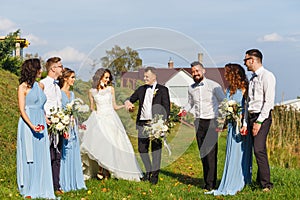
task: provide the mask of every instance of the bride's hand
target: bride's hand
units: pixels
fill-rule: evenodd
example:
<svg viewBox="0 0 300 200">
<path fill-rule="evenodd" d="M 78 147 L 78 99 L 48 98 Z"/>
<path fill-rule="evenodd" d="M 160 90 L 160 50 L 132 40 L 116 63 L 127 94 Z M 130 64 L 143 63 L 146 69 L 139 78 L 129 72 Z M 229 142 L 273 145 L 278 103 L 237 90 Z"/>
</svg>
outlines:
<svg viewBox="0 0 300 200">
<path fill-rule="evenodd" d="M 125 103 L 125 107 L 127 111 L 132 112 L 134 109 L 134 105 L 128 100 L 126 100 Z"/>
</svg>

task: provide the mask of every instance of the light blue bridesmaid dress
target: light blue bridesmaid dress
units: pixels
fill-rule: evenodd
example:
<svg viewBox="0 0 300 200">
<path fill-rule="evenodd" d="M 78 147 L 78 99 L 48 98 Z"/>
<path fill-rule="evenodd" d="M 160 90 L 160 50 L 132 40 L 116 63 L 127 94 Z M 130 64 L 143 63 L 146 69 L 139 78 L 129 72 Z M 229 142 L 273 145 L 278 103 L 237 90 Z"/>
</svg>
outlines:
<svg viewBox="0 0 300 200">
<path fill-rule="evenodd" d="M 81 160 L 80 151 L 80 147 L 78 133 L 78 128 L 76 122 L 73 127 L 71 124 L 69 131 L 69 139 L 64 139 L 63 143 L 62 152 L 61 164 L 60 175 L 60 184 L 63 190 L 66 191 L 77 190 L 82 189 L 86 189 L 86 188 L 83 176 L 82 164 Z M 70 92 L 70 100 L 67 96 L 65 92 L 61 91 L 62 95 L 62 107 L 65 108 L 67 104 L 71 102 L 75 99 L 74 94 L 73 92 Z"/>
<path fill-rule="evenodd" d="M 20 116 L 18 125 L 17 142 L 17 182 L 19 191 L 22 196 L 31 196 L 31 198 L 46 198 L 53 199 L 55 198 L 53 186 L 49 145 L 49 141 L 47 128 L 38 133 L 34 132 L 24 121 Z M 33 86 L 26 96 L 25 103 L 25 109 L 28 116 L 32 123 L 35 125 L 41 124 L 47 127 L 45 119 L 44 109 L 43 107 L 46 100 L 45 94 L 36 81 Z"/>
<path fill-rule="evenodd" d="M 221 182 L 218 189 L 214 191 L 214 195 L 235 195 L 237 192 L 242 190 L 245 185 L 251 183 L 252 171 L 252 140 L 249 134 L 243 137 L 240 133 L 236 133 L 236 122 L 228 122 L 228 131 L 226 149 L 226 155 L 224 169 Z M 243 95 L 241 90 L 237 90 L 236 93 L 231 96 L 230 95 L 229 89 L 227 89 L 226 96 L 227 99 L 230 100 L 232 99 L 236 101 L 244 108 L 244 100 Z"/>
</svg>

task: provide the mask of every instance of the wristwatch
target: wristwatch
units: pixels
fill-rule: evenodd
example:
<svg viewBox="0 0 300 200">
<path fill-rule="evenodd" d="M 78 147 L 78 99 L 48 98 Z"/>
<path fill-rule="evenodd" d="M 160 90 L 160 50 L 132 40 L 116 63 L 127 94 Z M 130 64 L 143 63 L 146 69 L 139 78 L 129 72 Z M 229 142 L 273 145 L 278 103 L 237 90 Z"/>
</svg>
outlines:
<svg viewBox="0 0 300 200">
<path fill-rule="evenodd" d="M 256 121 L 254 122 L 261 125 L 263 122 L 261 121 L 256 120 L 258 121 Z"/>
</svg>

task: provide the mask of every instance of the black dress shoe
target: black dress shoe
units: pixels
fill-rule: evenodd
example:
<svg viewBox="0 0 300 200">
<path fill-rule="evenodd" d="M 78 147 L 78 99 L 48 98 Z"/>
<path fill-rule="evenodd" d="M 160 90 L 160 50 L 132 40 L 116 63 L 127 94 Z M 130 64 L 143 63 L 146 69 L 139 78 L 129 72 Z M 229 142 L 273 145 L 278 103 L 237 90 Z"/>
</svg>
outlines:
<svg viewBox="0 0 300 200">
<path fill-rule="evenodd" d="M 146 172 L 142 178 L 141 180 L 144 181 L 150 181 L 151 173 L 150 172 Z"/>
<path fill-rule="evenodd" d="M 156 185 L 158 182 L 158 177 L 154 177 L 152 176 L 150 180 L 150 181 L 152 185 Z"/>
<path fill-rule="evenodd" d="M 214 187 L 213 187 L 206 185 L 202 188 L 205 190 L 209 191 L 213 190 Z"/>
</svg>

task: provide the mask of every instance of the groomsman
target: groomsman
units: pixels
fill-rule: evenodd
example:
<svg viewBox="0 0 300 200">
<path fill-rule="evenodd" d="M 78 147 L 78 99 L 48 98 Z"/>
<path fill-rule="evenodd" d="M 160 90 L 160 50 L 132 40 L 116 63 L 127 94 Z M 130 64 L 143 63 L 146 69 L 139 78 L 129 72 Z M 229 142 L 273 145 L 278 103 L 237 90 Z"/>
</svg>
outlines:
<svg viewBox="0 0 300 200">
<path fill-rule="evenodd" d="M 205 185 L 204 186 L 205 192 L 210 191 L 216 187 L 217 173 L 217 163 L 218 141 L 218 134 L 216 130 L 217 121 L 216 120 L 218 116 L 218 107 L 220 103 L 224 100 L 225 96 L 222 87 L 216 82 L 206 78 L 205 75 L 205 68 L 200 62 L 196 61 L 191 64 L 192 75 L 195 82 L 188 88 L 188 104 L 184 108 L 179 114 L 180 116 L 185 112 L 190 110 L 194 107 L 195 115 L 195 120 L 194 122 L 198 147 L 200 153 L 200 157 L 202 162 L 204 178 Z"/>
<path fill-rule="evenodd" d="M 167 120 L 170 113 L 170 99 L 169 95 L 168 88 L 164 86 L 157 83 L 156 76 L 157 76 L 155 67 L 146 67 L 144 74 L 144 79 L 145 85 L 141 86 L 131 95 L 129 99 L 125 101 L 125 106 L 127 110 L 131 111 L 134 107 L 133 103 L 139 100 L 139 107 L 137 116 L 136 125 L 138 132 L 138 150 L 146 170 L 146 172 L 143 178 L 144 181 L 149 181 L 154 185 L 158 183 L 158 176 L 160 171 L 161 159 L 161 155 L 162 143 L 160 139 L 155 139 L 150 141 L 149 137 L 145 136 L 144 132 L 144 126 L 147 126 L 151 121 L 155 114 L 163 115 L 163 119 Z M 151 161 L 148 153 L 150 144 L 151 141 L 152 162 Z"/>
<path fill-rule="evenodd" d="M 268 192 L 274 186 L 270 181 L 270 170 L 267 153 L 266 146 L 266 142 L 268 133 L 272 122 L 272 118 L 271 113 L 274 106 L 275 94 L 275 90 L 276 80 L 273 73 L 264 68 L 262 64 L 263 55 L 259 50 L 255 49 L 250 49 L 245 53 L 244 63 L 248 70 L 253 72 L 252 77 L 249 82 L 248 97 L 248 128 L 253 137 L 254 152 L 256 159 L 258 167 L 258 171 L 256 180 L 262 187 L 264 192 Z"/>
<path fill-rule="evenodd" d="M 47 100 L 44 106 L 45 111 L 48 118 L 50 117 L 50 109 L 55 108 L 61 108 L 61 93 L 57 78 L 62 75 L 63 66 L 61 62 L 61 58 L 57 57 L 53 57 L 48 59 L 46 63 L 47 77 L 40 81 L 44 85 L 44 90 Z M 63 140 L 61 136 L 56 137 L 53 133 L 49 132 L 50 142 L 50 152 L 52 169 L 52 173 L 54 190 L 56 194 L 62 194 L 63 192 L 59 183 L 60 177 L 60 168 L 61 156 L 62 142 Z M 48 125 L 50 122 L 48 119 Z"/>
</svg>

